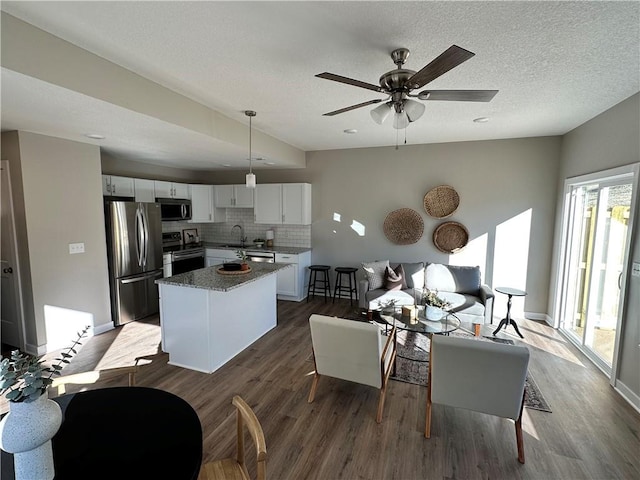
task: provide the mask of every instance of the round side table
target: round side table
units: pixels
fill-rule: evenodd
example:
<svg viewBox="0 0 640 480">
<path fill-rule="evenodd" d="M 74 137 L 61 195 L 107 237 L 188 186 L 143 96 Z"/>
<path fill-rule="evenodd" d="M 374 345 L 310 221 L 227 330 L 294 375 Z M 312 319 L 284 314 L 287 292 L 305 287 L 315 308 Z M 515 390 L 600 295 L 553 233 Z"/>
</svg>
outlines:
<svg viewBox="0 0 640 480">
<path fill-rule="evenodd" d="M 522 338 L 524 338 L 520 332 L 518 327 L 515 321 L 511 317 L 510 311 L 512 302 L 512 296 L 525 296 L 528 294 L 526 292 L 518 289 L 507 287 L 496 287 L 495 290 L 500 293 L 506 294 L 508 296 L 507 311 L 506 316 L 500 322 L 497 329 L 493 333 L 494 337 L 504 326 L 505 330 L 509 325 L 513 326 L 517 334 Z"/>
</svg>

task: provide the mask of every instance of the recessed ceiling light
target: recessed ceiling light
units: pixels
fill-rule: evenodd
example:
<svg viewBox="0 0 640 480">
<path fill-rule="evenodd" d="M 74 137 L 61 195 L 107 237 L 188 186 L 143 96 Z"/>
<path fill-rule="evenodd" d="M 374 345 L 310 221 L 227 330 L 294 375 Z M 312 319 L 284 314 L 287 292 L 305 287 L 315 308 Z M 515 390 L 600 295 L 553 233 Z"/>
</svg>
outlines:
<svg viewBox="0 0 640 480">
<path fill-rule="evenodd" d="M 98 140 L 105 139 L 105 136 L 98 134 L 85 134 L 86 137 L 89 138 Z"/>
<path fill-rule="evenodd" d="M 265 162 L 266 165 L 275 165 L 275 162 Z"/>
<path fill-rule="evenodd" d="M 223 167 L 231 167 L 231 165 L 229 164 L 219 164 Z"/>
<path fill-rule="evenodd" d="M 346 129 L 345 128 L 344 133 L 349 134 L 355 134 L 359 131 L 356 129 Z"/>
<path fill-rule="evenodd" d="M 478 117 L 473 120 L 473 122 L 478 123 L 485 123 L 489 121 L 489 118 L 487 117 Z"/>
</svg>

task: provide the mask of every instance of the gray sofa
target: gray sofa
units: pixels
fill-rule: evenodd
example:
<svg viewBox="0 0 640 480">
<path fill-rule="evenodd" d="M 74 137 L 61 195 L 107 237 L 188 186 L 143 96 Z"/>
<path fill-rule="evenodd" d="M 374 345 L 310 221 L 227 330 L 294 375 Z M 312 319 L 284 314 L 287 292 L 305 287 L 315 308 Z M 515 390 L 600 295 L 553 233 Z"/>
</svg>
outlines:
<svg viewBox="0 0 640 480">
<path fill-rule="evenodd" d="M 391 290 L 385 288 L 384 268 L 385 262 L 362 263 L 366 279 L 359 281 L 359 307 L 375 310 L 379 309 L 390 300 L 395 300 L 397 305 L 413 305 L 421 302 L 421 296 L 424 288 L 438 291 L 438 295 L 452 304 L 450 310 L 456 314 L 461 321 L 477 324 L 492 323 L 494 295 L 490 287 L 481 283 L 480 267 L 459 266 L 431 263 L 407 263 L 395 264 L 386 262 L 390 268 L 395 269 L 401 264 L 406 284 L 406 288 Z"/>
</svg>

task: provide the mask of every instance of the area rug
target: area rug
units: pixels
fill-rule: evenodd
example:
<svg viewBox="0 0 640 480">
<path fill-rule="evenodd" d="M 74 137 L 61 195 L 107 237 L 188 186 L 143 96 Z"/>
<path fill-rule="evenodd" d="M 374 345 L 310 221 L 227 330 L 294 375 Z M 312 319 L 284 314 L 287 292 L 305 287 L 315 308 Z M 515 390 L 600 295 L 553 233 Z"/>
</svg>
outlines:
<svg viewBox="0 0 640 480">
<path fill-rule="evenodd" d="M 394 380 L 425 386 L 428 382 L 428 370 L 429 340 L 427 336 L 413 332 L 402 331 L 398 333 L 398 356 L 396 362 L 396 375 L 390 377 Z M 546 412 L 551 412 L 549 405 L 529 371 L 526 379 L 525 388 L 525 407 Z M 482 341 L 495 341 L 501 343 L 514 344 L 513 340 L 488 337 L 474 337 Z M 469 337 L 473 335 L 462 332 L 451 332 L 453 336 Z"/>
</svg>

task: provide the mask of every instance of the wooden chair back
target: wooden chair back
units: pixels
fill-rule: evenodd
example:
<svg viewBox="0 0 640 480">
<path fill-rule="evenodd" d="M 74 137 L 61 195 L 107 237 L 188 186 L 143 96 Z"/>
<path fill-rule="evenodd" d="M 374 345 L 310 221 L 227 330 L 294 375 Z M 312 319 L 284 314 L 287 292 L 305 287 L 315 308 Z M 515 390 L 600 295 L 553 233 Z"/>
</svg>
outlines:
<svg viewBox="0 0 640 480">
<path fill-rule="evenodd" d="M 61 395 L 66 394 L 66 385 L 73 384 L 79 384 L 83 385 L 95 383 L 100 380 L 105 381 L 125 375 L 128 375 L 128 386 L 135 386 L 136 381 L 135 377 L 138 370 L 138 366 L 128 366 L 122 367 L 84 372 L 81 373 L 54 378 L 50 388 L 57 389 L 56 394 Z"/>
</svg>

